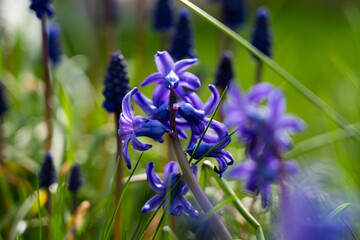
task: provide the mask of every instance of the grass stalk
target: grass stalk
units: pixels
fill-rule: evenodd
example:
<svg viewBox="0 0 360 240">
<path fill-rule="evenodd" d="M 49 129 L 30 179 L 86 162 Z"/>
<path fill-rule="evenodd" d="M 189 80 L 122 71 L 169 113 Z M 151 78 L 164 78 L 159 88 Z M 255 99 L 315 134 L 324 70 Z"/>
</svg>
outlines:
<svg viewBox="0 0 360 240">
<path fill-rule="evenodd" d="M 116 207 L 116 205 L 120 198 L 121 194 L 123 190 L 122 178 L 123 176 L 123 166 L 122 143 L 121 139 L 117 132 L 119 128 L 120 113 L 116 111 L 115 115 L 116 137 L 116 147 L 117 145 L 116 159 L 115 164 L 118 165 L 116 172 L 115 183 L 115 198 L 114 204 Z M 122 208 L 121 203 L 115 217 L 114 230 L 114 239 L 121 239 L 122 228 L 121 220 L 122 212 Z"/>
</svg>

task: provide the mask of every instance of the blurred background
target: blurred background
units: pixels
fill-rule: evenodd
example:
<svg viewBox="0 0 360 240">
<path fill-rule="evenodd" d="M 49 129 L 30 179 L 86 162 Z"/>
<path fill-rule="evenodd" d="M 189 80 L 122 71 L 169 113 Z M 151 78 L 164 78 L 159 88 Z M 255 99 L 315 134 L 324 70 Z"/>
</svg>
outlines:
<svg viewBox="0 0 360 240">
<path fill-rule="evenodd" d="M 172 29 L 167 40 L 153 29 L 154 0 L 111 1 L 111 15 L 105 20 L 104 0 L 59 0 L 53 2 L 56 12 L 55 20 L 61 28 L 63 53 L 61 63 L 52 69 L 54 134 L 52 148 L 56 168 L 60 177 L 66 178 L 70 166 L 76 161 L 81 164 L 84 184 L 79 193 L 79 200 L 88 200 L 91 205 L 88 218 L 81 236 L 85 239 L 99 239 L 104 215 L 101 206 L 111 186 L 116 148 L 115 130 L 113 116 L 106 113 L 102 106 L 104 99 L 102 94 L 104 77 L 111 52 L 120 49 L 127 63 L 131 87 L 137 87 L 146 76 L 157 71 L 154 62 L 154 56 L 157 51 L 169 49 Z M 264 4 L 270 11 L 274 39 L 273 59 L 298 79 L 308 88 L 339 112 L 343 117 L 360 128 L 360 2 L 356 0 L 293 0 L 259 1 L 246 1 L 246 22 L 235 30 L 245 38 L 249 39 L 256 9 Z M 19 213 L 19 208 L 36 189 L 36 174 L 39 170 L 45 153 L 43 149 L 45 126 L 43 119 L 43 86 L 41 60 L 41 24 L 30 10 L 28 0 L 0 0 L 0 77 L 6 88 L 10 108 L 4 119 L 3 132 L 5 136 L 7 165 L 6 174 L 0 175 L 1 204 L 0 219 L 0 230 L 4 240 L 18 228 L 18 221 L 32 219 L 28 213 Z M 294 147 L 286 157 L 296 160 L 301 169 L 301 177 L 296 181 L 309 182 L 316 181 L 326 193 L 325 198 L 329 199 L 334 208 L 345 201 L 351 203 L 347 216 L 355 232 L 360 235 L 360 154 L 359 143 L 351 137 L 351 133 L 342 131 L 318 108 L 274 72 L 265 66 L 263 80 L 282 88 L 286 94 L 288 111 L 302 118 L 307 124 L 306 131 L 294 137 Z M 253 84 L 255 63 L 248 51 L 223 34 L 207 21 L 192 13 L 196 53 L 200 63 L 189 70 L 201 78 L 202 86 L 198 93 L 205 99 L 210 95 L 206 85 L 214 83 L 214 76 L 222 51 L 229 50 L 233 51 L 236 80 L 246 90 Z M 150 217 L 141 213 L 141 207 L 154 192 L 144 182 L 132 183 L 124 199 L 124 228 L 131 236 L 142 219 Z M 146 164 L 150 161 L 156 162 L 156 170 L 161 172 L 166 163 L 166 153 L 160 144 L 153 143 L 153 148 L 145 153 L 136 173 L 144 173 Z M 215 17 L 221 20 L 220 2 L 208 0 L 198 0 L 193 2 Z M 233 233 L 238 233 L 241 221 L 228 208 L 224 208 L 225 221 Z M 232 153 L 236 161 L 244 160 L 240 143 L 234 140 L 227 150 Z M 35 239 L 39 231 L 29 221 L 23 232 L 23 239 Z M 264 225 L 266 234 L 271 240 L 272 232 L 267 215 L 260 211 L 255 214 Z M 205 192 L 210 194 L 217 190 L 210 179 Z M 153 86 L 141 88 L 145 95 L 150 98 Z M 235 183 L 234 188 L 240 196 L 246 198 L 239 185 Z M 180 220 L 188 228 L 192 223 L 184 215 Z M 139 153 L 130 149 L 131 159 L 138 159 Z M 177 12 L 184 5 L 179 2 L 173 1 Z M 126 169 L 123 174 L 127 176 L 131 172 Z M 137 114 L 142 114 L 141 109 L 136 109 Z M 223 196 L 213 196 L 214 201 Z M 108 31 L 109 25 L 115 32 Z M 176 23 L 177 13 L 173 16 Z"/>
</svg>

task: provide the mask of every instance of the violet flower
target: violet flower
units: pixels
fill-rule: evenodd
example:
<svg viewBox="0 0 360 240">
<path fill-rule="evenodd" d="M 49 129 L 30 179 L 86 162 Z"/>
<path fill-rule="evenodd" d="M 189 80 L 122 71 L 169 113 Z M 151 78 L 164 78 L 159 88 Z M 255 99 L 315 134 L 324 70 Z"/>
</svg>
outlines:
<svg viewBox="0 0 360 240">
<path fill-rule="evenodd" d="M 228 166 L 233 164 L 234 160 L 231 154 L 224 149 L 231 141 L 231 137 L 228 137 L 229 133 L 225 125 L 217 121 L 213 120 L 209 128 L 213 130 L 217 134 L 206 133 L 204 138 L 193 157 L 195 159 L 199 159 L 203 157 L 207 152 L 218 144 L 220 144 L 208 154 L 207 157 L 212 157 L 216 159 L 218 163 L 219 167 L 215 166 L 214 171 L 222 177 L 224 173 Z M 191 145 L 186 151 L 190 155 L 192 155 L 196 147 L 196 144 Z"/>
<path fill-rule="evenodd" d="M 180 104 L 178 108 L 178 114 L 184 119 L 178 119 L 176 122 L 178 128 L 183 129 L 191 129 L 192 133 L 189 144 L 189 146 L 193 145 L 200 137 L 204 131 L 207 124 L 209 123 L 209 119 L 205 117 L 211 115 L 215 109 L 220 99 L 220 95 L 214 85 L 209 85 L 209 88 L 212 93 L 206 103 L 204 104 L 196 93 L 192 92 L 186 93 L 184 96 L 185 103 Z"/>
<path fill-rule="evenodd" d="M 163 85 L 163 89 L 168 88 L 166 89 L 174 88 L 175 92 L 180 96 L 183 96 L 182 86 L 190 89 L 195 90 L 199 88 L 201 84 L 199 79 L 194 74 L 184 71 L 197 63 L 197 59 L 185 59 L 178 61 L 175 64 L 168 51 L 158 52 L 155 56 L 155 63 L 159 72 L 154 73 L 147 77 L 141 84 L 141 86 L 145 86 L 150 84 L 157 83 Z"/>
<path fill-rule="evenodd" d="M 46 15 L 49 17 L 53 17 L 55 13 L 53 6 L 51 4 L 51 0 L 32 0 L 31 2 L 30 9 L 34 11 L 35 11 L 36 15 L 39 18 L 37 19 L 41 19 Z"/>
<path fill-rule="evenodd" d="M 171 161 L 165 166 L 164 173 L 164 181 L 159 178 L 156 174 L 154 170 L 154 162 L 149 162 L 146 168 L 147 178 L 148 183 L 150 186 L 157 194 L 150 199 L 145 204 L 142 208 L 142 213 L 148 213 L 154 211 L 161 203 L 170 190 L 172 189 L 180 178 L 180 176 L 178 173 L 178 165 L 175 161 Z M 168 199 L 171 199 L 167 213 L 175 216 L 179 216 L 183 213 L 186 215 L 196 218 L 200 216 L 198 212 L 184 197 L 189 190 L 189 189 L 184 180 L 181 181 L 178 187 L 175 191 L 170 193 Z M 195 176 L 197 177 L 197 167 L 195 167 L 193 171 Z M 162 206 L 164 210 L 166 209 L 167 201 L 165 201 Z"/>
<path fill-rule="evenodd" d="M 148 144 L 141 143 L 137 138 L 138 137 L 145 136 L 151 138 L 156 141 L 161 142 L 163 141 L 162 137 L 165 132 L 165 128 L 163 124 L 159 121 L 146 118 L 139 116 L 134 117 L 132 106 L 131 99 L 134 94 L 139 90 L 136 88 L 127 93 L 124 98 L 122 103 L 122 107 L 123 111 L 120 115 L 120 118 L 118 134 L 123 142 L 123 146 L 122 150 L 125 162 L 128 168 L 131 169 L 131 165 L 128 150 L 128 145 L 130 141 L 133 148 L 138 151 L 145 151 L 151 148 L 152 146 Z"/>
</svg>

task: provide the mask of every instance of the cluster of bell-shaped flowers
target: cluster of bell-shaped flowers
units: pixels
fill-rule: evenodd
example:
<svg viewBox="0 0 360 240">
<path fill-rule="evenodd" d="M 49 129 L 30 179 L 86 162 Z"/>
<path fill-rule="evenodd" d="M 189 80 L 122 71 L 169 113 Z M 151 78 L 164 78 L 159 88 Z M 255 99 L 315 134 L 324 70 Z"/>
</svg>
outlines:
<svg viewBox="0 0 360 240">
<path fill-rule="evenodd" d="M 155 56 L 155 63 L 159 72 L 153 73 L 142 82 L 140 86 L 145 86 L 151 84 L 156 83 L 151 99 L 148 98 L 136 87 L 126 94 L 122 103 L 122 112 L 120 115 L 119 128 L 118 132 L 123 142 L 123 147 L 122 151 L 126 165 L 130 170 L 131 166 L 128 147 L 130 142 L 133 148 L 138 151 L 145 151 L 151 149 L 151 145 L 140 142 L 139 137 L 147 137 L 159 142 L 163 142 L 163 135 L 166 133 L 178 135 L 180 139 L 187 139 L 189 134 L 185 133 L 190 130 L 190 135 L 187 149 L 184 151 L 192 155 L 193 159 L 200 159 L 207 153 L 207 157 L 211 157 L 216 159 L 219 165 L 214 170 L 222 176 L 228 165 L 233 164 L 233 156 L 223 149 L 231 142 L 227 127 L 223 124 L 214 120 L 210 121 L 209 116 L 212 115 L 218 104 L 220 99 L 219 93 L 213 84 L 208 86 L 212 94 L 204 104 L 200 97 L 193 91 L 198 89 L 201 86 L 199 78 L 186 70 L 197 63 L 197 59 L 185 59 L 175 62 L 173 60 L 168 52 L 158 52 Z M 138 116 L 134 116 L 132 99 L 143 111 L 148 117 Z M 175 124 L 176 128 L 171 130 L 169 106 L 172 106 L 175 112 L 172 120 Z M 196 152 L 194 150 L 204 132 L 209 123 L 209 132 L 205 134 Z M 180 210 L 170 208 L 169 214 L 178 215 Z M 149 183 L 153 182 L 150 176 L 148 172 L 148 177 Z M 148 208 L 145 207 L 145 213 L 154 207 Z M 163 185 L 170 179 L 166 178 Z M 195 216 L 194 212 L 188 215 Z M 182 211 L 186 212 L 185 206 Z M 174 94 L 170 94 L 172 90 Z"/>
<path fill-rule="evenodd" d="M 263 207 L 269 206 L 271 199 L 271 183 L 281 180 L 288 174 L 292 174 L 296 171 L 296 167 L 294 163 L 290 161 L 283 161 L 282 154 L 291 148 L 292 142 L 290 135 L 302 131 L 305 127 L 304 121 L 295 116 L 286 114 L 286 101 L 282 91 L 268 83 L 261 83 L 254 86 L 246 93 L 238 89 L 234 85 L 229 88 L 227 101 L 224 104 L 223 112 L 225 117 L 225 125 L 238 128 L 239 138 L 245 145 L 245 154 L 247 160 L 235 166 L 228 172 L 227 177 L 233 179 L 241 179 L 245 181 L 245 188 L 250 191 L 256 194 L 261 194 Z"/>
</svg>

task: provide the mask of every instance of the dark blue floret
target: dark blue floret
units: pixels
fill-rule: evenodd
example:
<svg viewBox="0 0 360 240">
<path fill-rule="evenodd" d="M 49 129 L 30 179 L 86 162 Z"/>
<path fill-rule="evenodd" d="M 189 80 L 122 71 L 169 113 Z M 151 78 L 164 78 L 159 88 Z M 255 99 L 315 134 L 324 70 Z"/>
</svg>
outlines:
<svg viewBox="0 0 360 240">
<path fill-rule="evenodd" d="M 56 176 L 56 171 L 53 163 L 53 159 L 50 153 L 47 153 L 45 156 L 44 162 L 42 166 L 41 171 L 39 175 L 40 179 L 40 183 L 39 186 L 40 188 L 44 187 L 48 187 L 52 184 L 56 182 L 57 177 Z"/>
<path fill-rule="evenodd" d="M 50 61 L 53 66 L 56 66 L 61 60 L 62 49 L 61 40 L 61 31 L 57 23 L 50 23 L 48 27 L 48 40 L 49 44 L 48 45 L 49 51 L 49 55 Z"/>
<path fill-rule="evenodd" d="M 113 54 L 109 63 L 104 82 L 105 88 L 102 94 L 106 97 L 103 105 L 107 112 L 120 114 L 122 101 L 124 97 L 129 90 L 129 78 L 127 72 L 127 68 L 125 63 L 124 58 L 120 51 L 113 52 Z"/>
<path fill-rule="evenodd" d="M 230 51 L 225 51 L 227 52 L 224 52 L 220 61 L 216 74 L 215 82 L 215 86 L 220 87 L 223 89 L 230 84 L 230 83 L 234 77 L 233 66 L 232 59 L 232 55 Z"/>
<path fill-rule="evenodd" d="M 268 10 L 264 7 L 260 7 L 257 11 L 256 16 L 256 22 L 253 30 L 252 35 L 251 43 L 259 50 L 266 55 L 270 57 L 271 57 L 272 43 L 272 37 L 271 30 L 269 24 L 269 14 Z"/>
<path fill-rule="evenodd" d="M 154 12 L 154 28 L 159 31 L 166 31 L 170 29 L 173 23 L 173 6 L 171 2 L 171 0 L 158 0 Z"/>
<path fill-rule="evenodd" d="M 83 180 L 81 174 L 80 166 L 77 162 L 72 168 L 70 173 L 68 189 L 71 192 L 76 192 L 81 186 L 83 182 Z"/>
<path fill-rule="evenodd" d="M 8 104 L 5 91 L 5 87 L 1 81 L 0 84 L 0 118 L 3 117 L 3 116 L 8 109 Z"/>
<path fill-rule="evenodd" d="M 222 0 L 222 10 L 223 18 L 225 25 L 226 25 L 233 28 L 240 27 L 245 21 L 246 20 L 245 15 L 245 5 L 244 0 Z"/>
<path fill-rule="evenodd" d="M 180 60 L 187 57 L 194 58 L 196 54 L 194 50 L 194 45 L 193 32 L 190 20 L 190 14 L 188 10 L 184 8 L 183 7 L 180 12 L 179 18 L 176 27 L 175 32 L 173 37 L 172 46 L 170 53 L 175 60 Z"/>
<path fill-rule="evenodd" d="M 55 13 L 54 10 L 53 6 L 51 4 L 51 0 L 32 0 L 31 2 L 30 9 L 34 10 L 38 18 L 41 19 L 46 15 L 50 18 L 54 16 Z"/>
</svg>

